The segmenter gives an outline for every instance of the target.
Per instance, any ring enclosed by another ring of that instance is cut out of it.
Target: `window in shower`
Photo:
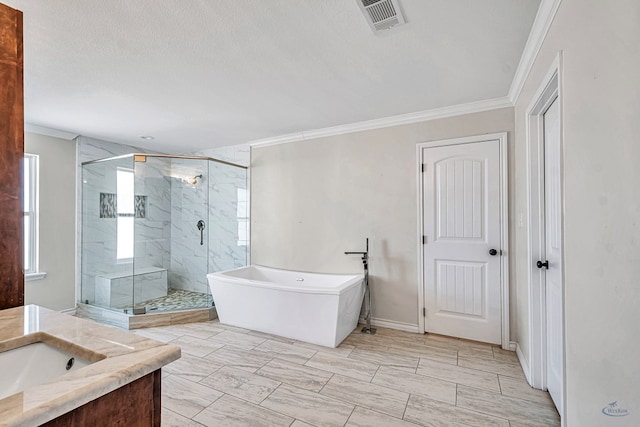
[[[237,188],[237,217],[238,235],[237,246],[247,246],[249,241],[248,228],[249,224],[248,211],[248,203],[247,190],[242,188]]]
[[[134,171],[130,169],[118,168],[116,172],[116,200],[117,222],[117,243],[116,248],[117,260],[121,262],[132,262],[134,255],[134,218],[135,214],[134,207]]]

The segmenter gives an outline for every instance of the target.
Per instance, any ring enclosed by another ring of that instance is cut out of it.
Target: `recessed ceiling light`
[[[148,140],[152,140],[155,138],[152,136],[140,136],[141,139]]]

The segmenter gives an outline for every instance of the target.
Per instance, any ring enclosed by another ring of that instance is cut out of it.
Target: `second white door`
[[[546,270],[543,266],[545,278],[546,334],[547,339],[546,348],[547,388],[559,412],[562,413],[562,391],[564,348],[563,343],[563,284],[562,271],[563,267],[562,246],[562,204],[560,170],[561,158],[559,116],[559,103],[557,99],[549,107],[543,116],[544,136],[544,192],[545,214],[544,218],[545,230],[545,260]]]
[[[500,258],[501,254],[500,191],[500,140],[478,142],[429,148],[424,148],[423,157],[425,161],[423,177],[424,225],[425,319],[425,330],[429,332],[497,344],[501,344],[501,287]]]

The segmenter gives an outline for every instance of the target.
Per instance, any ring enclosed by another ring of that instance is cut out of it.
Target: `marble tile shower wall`
[[[249,206],[247,180],[247,170],[218,163],[212,162],[210,166],[211,181],[213,184],[209,186],[209,195],[210,205],[209,249],[210,271],[215,272],[244,266],[249,263]],[[245,166],[250,166],[250,144],[220,147],[198,152],[192,154],[210,157]]]
[[[148,267],[159,267],[168,269],[170,265],[170,225],[171,221],[170,184],[165,172],[167,168],[165,162],[133,163],[132,158],[126,158],[86,165],[83,171],[83,259],[83,280],[82,299],[94,302],[96,277],[104,274],[123,273],[130,275],[135,271]],[[147,204],[144,217],[134,219],[134,260],[117,260],[117,218],[101,215],[100,194],[116,194],[116,174],[119,169],[135,170],[134,181],[135,194],[145,196],[152,201]],[[132,283],[124,286],[131,291],[127,296],[132,302],[135,297],[132,278],[125,278]]]
[[[214,162],[173,159],[172,174],[171,189],[172,206],[171,211],[171,256],[170,283],[172,288],[198,292],[208,292],[207,273],[245,266],[247,262],[248,230],[246,191],[246,170]],[[190,176],[203,175],[195,186],[179,178],[183,175]],[[200,244],[200,232],[197,227],[198,220],[206,221],[203,244]]]
[[[122,159],[110,162],[93,164],[83,169],[82,164],[84,162],[128,154],[135,152],[151,152],[140,148],[80,136],[77,138],[76,157],[78,168],[77,176],[79,180],[77,199],[82,201],[77,207],[78,235],[77,239],[83,249],[77,253],[77,277],[80,288],[81,301],[95,302],[95,274],[123,271],[132,272],[133,263],[118,263],[116,259],[116,232],[116,218],[100,218],[100,193],[116,193],[116,172],[118,167],[133,168],[133,159]],[[163,184],[168,189],[168,181],[164,184],[154,178],[158,176],[149,169],[148,173],[150,180],[144,191],[151,191],[154,182],[162,188]],[[136,219],[136,230],[141,229],[137,225],[149,218],[155,218],[157,213],[147,212],[147,219]],[[136,180],[136,194],[142,194],[137,187],[145,182]],[[142,228],[144,236],[154,237],[149,232],[148,228]],[[139,254],[146,255],[141,246],[134,249]],[[142,256],[144,262],[152,262],[152,260]],[[163,191],[159,188],[151,194],[161,193]],[[133,282],[130,287],[133,291]]]
[[[115,175],[119,163],[98,163],[86,166],[83,170],[83,197],[82,201],[83,207],[82,240],[82,300],[91,302],[95,301],[95,277],[104,272],[115,271],[115,263],[107,261],[116,259],[116,219],[108,219],[100,218],[100,206],[99,201],[100,193],[115,193],[116,181]],[[127,267],[123,265],[121,270]]]
[[[212,183],[209,187],[209,215],[210,221],[209,244],[210,271],[215,272],[244,266],[248,264],[249,235],[247,177],[246,169],[226,165],[210,161],[209,169]]]
[[[211,224],[207,217],[207,205],[208,199],[207,188],[210,184],[206,161],[179,159],[172,159],[171,184],[171,258],[169,274],[170,288],[205,293],[209,290],[206,277],[208,272],[207,251],[207,243],[204,239],[200,245],[200,232],[197,227],[197,223],[201,220],[205,221],[204,238]],[[195,185],[186,182],[186,178],[194,177],[202,174]]]
[[[170,171],[171,160],[163,158],[147,158],[146,162],[135,163],[135,177],[134,186],[136,195],[142,195],[147,197],[146,218],[136,218],[134,229],[134,261],[135,269],[150,267],[159,267],[169,270],[171,263],[171,188]]]

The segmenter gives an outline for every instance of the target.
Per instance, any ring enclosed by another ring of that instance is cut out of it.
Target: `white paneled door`
[[[500,160],[500,144],[499,139],[479,142],[424,148],[423,197],[424,204],[423,215],[424,242],[425,330],[429,332],[497,344],[501,343],[501,285]]]
[[[544,218],[545,230],[545,260],[537,266],[544,270],[545,279],[547,355],[546,359],[547,375],[547,388],[559,412],[562,413],[563,344],[563,289],[562,266],[562,235],[560,166],[561,162],[559,117],[558,100],[556,98],[543,115],[544,139],[544,194],[545,214]]]

